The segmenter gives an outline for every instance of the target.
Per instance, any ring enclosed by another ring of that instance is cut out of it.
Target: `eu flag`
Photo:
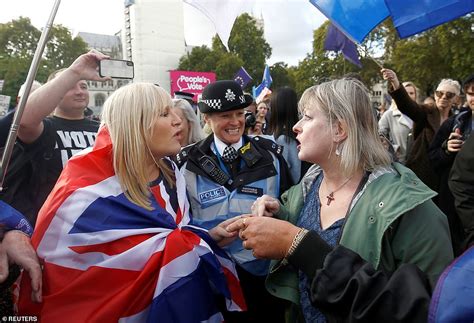
[[[385,4],[384,0],[310,0],[310,2],[324,14],[329,20],[354,41],[361,43],[366,36],[380,23],[388,17],[389,12]]]
[[[401,38],[405,38],[421,32],[457,18],[474,11],[474,0],[430,0],[426,1],[388,0],[384,0],[391,14],[393,22]]]
[[[260,94],[265,88],[270,89],[270,87],[272,83],[272,78],[270,74],[270,70],[268,65],[265,65],[264,73],[263,74],[262,83],[255,89],[255,93],[254,97],[258,97]]]
[[[355,42],[361,43],[368,34],[373,29],[388,17],[391,17],[400,37],[405,38],[416,34],[474,11],[474,0],[425,0],[421,1],[405,0],[309,0],[317,8],[340,30],[352,40]]]
[[[328,30],[324,46],[324,49],[330,51],[341,51],[345,58],[352,63],[359,67],[363,67],[359,59],[358,54],[357,48],[354,42],[353,42],[344,34],[332,24],[328,25]]]
[[[240,67],[240,68],[234,76],[233,79],[240,85],[243,90],[247,85],[252,79],[252,78],[245,69],[244,67]]]

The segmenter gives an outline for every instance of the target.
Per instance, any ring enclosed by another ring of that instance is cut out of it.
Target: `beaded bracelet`
[[[295,236],[290,247],[287,252],[284,258],[286,261],[287,262],[288,257],[289,257],[293,254],[300,243],[308,232],[308,230],[304,228],[301,228]]]

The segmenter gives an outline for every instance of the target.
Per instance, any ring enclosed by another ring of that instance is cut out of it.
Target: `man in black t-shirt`
[[[53,73],[49,78],[47,83],[31,94],[26,104],[18,132],[19,141],[26,151],[37,148],[41,144],[39,156],[34,155],[38,170],[32,172],[28,185],[24,185],[14,197],[13,206],[27,217],[31,224],[35,224],[38,211],[54,186],[66,162],[76,153],[94,145],[99,123],[85,118],[84,111],[89,102],[89,95],[86,80],[103,81],[108,80],[99,76],[97,70],[98,62],[108,57],[94,50],[78,57],[71,66]]]

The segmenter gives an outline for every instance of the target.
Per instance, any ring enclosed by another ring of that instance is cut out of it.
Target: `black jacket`
[[[231,179],[230,183],[227,181],[224,186],[231,190],[244,186],[255,181],[273,176],[278,172],[280,176],[280,192],[284,192],[292,185],[293,185],[287,164],[282,154],[283,148],[271,140],[260,136],[252,137],[243,135],[244,143],[250,143],[249,149],[239,149],[238,154],[245,162],[245,166],[238,170],[237,174]],[[211,134],[205,139],[195,144],[185,147],[176,157],[176,162],[180,168],[187,161],[186,168],[190,171],[198,175],[206,177],[216,182],[215,178],[203,169],[202,162],[202,157],[210,158],[214,161],[215,165],[219,165],[218,159],[211,150],[211,145],[215,136]],[[277,171],[273,165],[273,158],[271,152],[279,159],[280,169]]]
[[[431,296],[431,289],[426,275],[414,264],[404,264],[392,273],[374,269],[372,265],[363,259],[356,253],[340,245],[333,249],[314,232],[310,231],[304,238],[295,251],[288,259],[291,264],[305,273],[311,280],[310,294],[313,305],[323,312],[329,322],[426,322]]]
[[[406,162],[406,166],[414,171],[415,174],[427,185],[436,192],[438,191],[439,179],[437,174],[430,164],[428,156],[428,149],[440,124],[440,113],[437,108],[421,104],[419,105],[409,97],[404,87],[400,86],[397,90],[389,91],[389,93],[395,101],[399,110],[414,121],[413,132],[413,142],[407,156]]]
[[[459,128],[464,136],[468,137],[471,130],[472,111],[468,108],[463,108],[458,114],[452,116],[444,122],[436,133],[434,138],[430,145],[428,152],[432,167],[438,175],[439,179],[439,183],[437,203],[438,207],[447,215],[452,239],[455,256],[460,255],[463,249],[462,242],[464,239],[464,235],[459,217],[457,216],[454,204],[454,198],[448,186],[449,174],[455,158],[457,154],[453,153],[447,151],[447,142],[450,135],[454,130],[454,128]]]
[[[471,135],[465,142],[461,150],[457,155],[450,173],[449,186],[454,197],[457,214],[460,219],[466,236],[465,240],[464,247],[474,245],[474,135]]]

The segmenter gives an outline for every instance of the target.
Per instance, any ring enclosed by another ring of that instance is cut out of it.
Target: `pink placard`
[[[171,94],[173,97],[175,92],[180,91],[186,92],[194,94],[194,101],[196,102],[199,94],[201,94],[204,89],[207,85],[216,81],[216,74],[212,72],[205,72],[183,71],[170,71],[171,87]]]

